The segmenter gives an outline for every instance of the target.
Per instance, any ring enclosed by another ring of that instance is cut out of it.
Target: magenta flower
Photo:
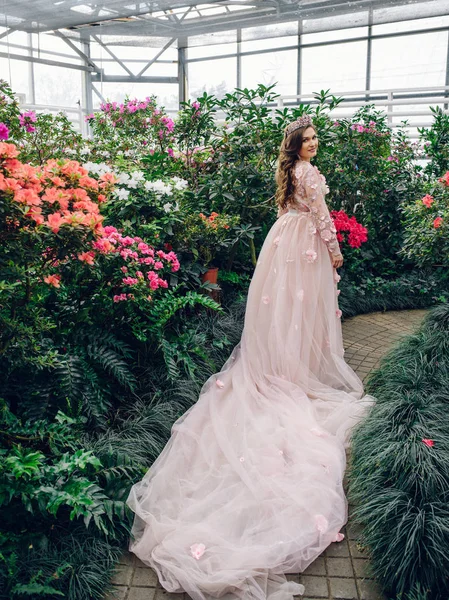
[[[3,123],[0,122],[0,140],[7,140],[9,137],[9,130],[7,126]]]

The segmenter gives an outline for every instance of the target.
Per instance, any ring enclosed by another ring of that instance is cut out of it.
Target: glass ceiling
[[[120,0],[0,0],[0,26],[8,29],[36,33],[60,30],[73,39],[92,34],[101,34],[104,44],[163,47],[169,40],[188,39],[188,46],[226,43],[235,39],[235,29],[251,28],[251,36],[245,39],[259,39],[289,35],[297,35],[299,21],[302,33],[312,33],[447,15],[449,11],[449,0],[308,0],[151,0],[140,2]]]

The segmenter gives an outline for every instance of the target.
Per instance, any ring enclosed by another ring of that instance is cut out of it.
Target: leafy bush
[[[447,412],[449,381],[449,304],[445,303],[432,310],[418,332],[403,341],[383,359],[380,366],[369,378],[367,388],[378,400],[367,418],[357,429],[353,437],[353,454],[350,478],[350,497],[356,506],[354,519],[363,525],[362,541],[370,552],[372,570],[391,598],[409,599],[418,597],[427,600],[443,600],[449,596],[449,555],[448,505],[449,475],[448,463],[449,447],[449,432],[447,422],[442,416]]]
[[[420,266],[436,265],[447,268],[449,264],[449,170],[437,180],[428,184],[427,189],[428,193],[420,199],[403,207],[404,219],[404,244],[400,252]]]

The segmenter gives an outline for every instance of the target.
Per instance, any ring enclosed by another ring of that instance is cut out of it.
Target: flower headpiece
[[[285,137],[286,137],[291,134],[295,130],[305,126],[311,125],[313,124],[310,115],[306,114],[299,117],[294,121],[287,126],[285,133]]]

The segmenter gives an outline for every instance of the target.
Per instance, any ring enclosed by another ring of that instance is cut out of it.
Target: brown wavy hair
[[[286,133],[287,126],[284,130],[284,137],[280,148],[276,173],[275,177],[277,185],[275,196],[276,204],[281,208],[286,208],[289,200],[293,193],[294,188],[294,184],[292,176],[292,169],[295,163],[298,159],[299,152],[303,143],[303,132],[310,127],[316,132],[316,128],[312,125],[307,125],[297,129],[287,136]]]

